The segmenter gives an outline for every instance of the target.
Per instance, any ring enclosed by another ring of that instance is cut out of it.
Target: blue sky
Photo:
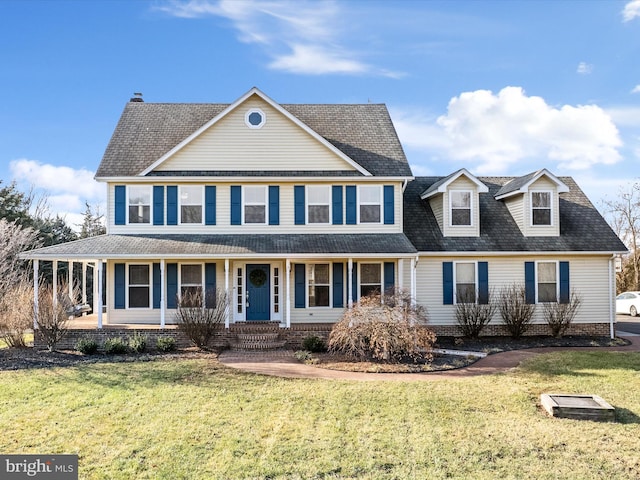
[[[124,106],[134,92],[142,92],[146,102],[233,102],[255,85],[279,103],[385,103],[389,109],[415,175],[446,175],[464,166],[476,175],[522,175],[545,167],[557,175],[573,175],[598,208],[603,198],[615,198],[619,188],[635,180],[640,162],[640,0],[436,1],[241,1],[3,0],[0,4],[0,179],[7,183],[14,179],[24,191],[32,187],[47,191],[52,212],[64,214],[70,223],[77,222],[86,202],[104,207],[105,187],[91,180]]]

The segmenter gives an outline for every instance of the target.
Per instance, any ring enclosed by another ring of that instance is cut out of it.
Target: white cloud
[[[577,72],[578,74],[587,75],[592,73],[594,68],[594,66],[585,62],[580,62],[577,68]]]
[[[639,93],[640,93],[640,84],[639,84],[635,86],[631,91],[632,94]]]
[[[618,106],[616,107],[611,107],[606,109],[606,113],[612,118],[616,125],[623,127],[631,127],[640,128],[640,107],[628,106]]]
[[[18,184],[23,192],[32,189],[38,194],[44,195],[47,200],[49,214],[65,217],[70,226],[75,227],[76,221],[85,209],[85,201],[94,206],[98,206],[101,212],[105,212],[106,198],[106,187],[94,180],[94,172],[84,169],[75,169],[65,166],[57,166],[28,159],[18,159],[10,162],[9,167],[12,177]]]
[[[401,141],[409,147],[413,147],[447,162],[453,161],[472,169],[479,174],[500,174],[509,172],[517,166],[516,173],[545,166],[552,162],[562,169],[582,170],[597,164],[614,164],[620,160],[621,156],[618,150],[622,145],[619,133],[609,114],[596,105],[578,106],[565,105],[559,108],[548,105],[542,97],[527,96],[521,87],[506,87],[496,94],[486,90],[465,92],[450,100],[447,113],[434,120],[432,116],[424,120],[413,114],[401,116],[399,121],[394,121]]]
[[[276,0],[268,1],[246,0],[223,0],[216,2],[209,0],[191,0],[186,2],[180,1],[173,1],[156,8],[164,13],[181,18],[222,17],[231,21],[240,41],[247,43],[261,45],[272,59],[269,68],[299,74],[313,75],[330,74],[367,74],[397,78],[403,74],[375,67],[358,59],[356,54],[340,43],[344,14],[334,1],[310,1]]]
[[[624,22],[628,22],[636,18],[640,17],[640,0],[632,0],[626,4],[622,12]]]

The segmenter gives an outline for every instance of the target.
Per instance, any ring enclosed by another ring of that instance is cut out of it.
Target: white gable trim
[[[256,95],[315,139],[362,174],[366,176],[371,176],[373,175],[310,128],[267,96],[256,87],[253,88],[184,140],[140,173],[138,176],[145,176],[167,160],[194,140],[252,96]]]
[[[489,190],[487,186],[479,180],[467,170],[464,168],[453,174],[444,182],[436,189],[432,191],[427,194],[426,192],[421,195],[421,199],[426,199],[441,193],[445,193],[451,183],[455,181],[462,176],[464,176],[476,185],[478,189],[478,193],[487,193]]]
[[[545,176],[555,184],[557,189],[557,193],[565,193],[569,192],[569,187],[563,182],[545,168],[545,169],[540,170],[526,183],[520,188],[496,197],[494,199],[499,200],[506,198],[519,194],[523,194],[528,192],[531,185],[542,177]],[[518,180],[517,179],[511,181]]]

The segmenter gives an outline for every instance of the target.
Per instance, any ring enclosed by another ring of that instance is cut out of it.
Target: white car
[[[634,317],[637,316],[640,311],[640,292],[635,291],[633,292],[625,292],[621,294],[616,297],[616,314],[629,314]]]

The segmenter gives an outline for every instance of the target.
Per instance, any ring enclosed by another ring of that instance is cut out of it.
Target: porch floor
[[[67,323],[67,328],[72,329],[97,329],[98,325],[98,314],[91,314],[85,316],[75,317]],[[155,323],[148,324],[132,323],[126,323],[108,324],[108,315],[104,312],[102,317],[103,321],[103,329],[156,329],[160,328],[160,325]],[[165,329],[174,329],[178,327],[173,324],[165,325]]]

